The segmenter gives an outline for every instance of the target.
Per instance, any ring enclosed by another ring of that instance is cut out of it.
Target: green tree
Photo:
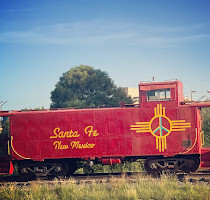
[[[2,130],[3,129],[0,133],[0,156],[2,156],[7,155],[7,151],[8,153],[7,148],[8,148],[7,144],[9,133],[9,118],[7,117],[3,118],[2,119],[1,117],[0,122],[2,126]]]
[[[119,102],[123,100],[127,103],[132,103],[132,99],[126,96],[126,93],[120,88],[116,86],[107,73],[97,69],[92,68],[94,67],[82,65],[72,68],[61,76],[59,81],[56,85],[54,90],[51,93],[51,100],[52,102],[51,107],[53,108],[58,107],[56,108],[65,107],[88,107],[111,106],[119,106]]]
[[[205,144],[204,145],[206,146],[210,146],[210,108],[204,108],[202,109],[203,121],[203,129],[205,137],[204,142],[205,140]]]

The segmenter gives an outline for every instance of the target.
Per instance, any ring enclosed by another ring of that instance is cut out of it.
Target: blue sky
[[[151,81],[154,75],[156,81],[180,79],[184,85],[184,96],[190,96],[190,90],[196,91],[193,95],[194,100],[210,98],[210,94],[206,92],[210,89],[210,0],[204,0],[79,0],[0,0],[0,101],[8,101],[3,107],[4,110],[42,107],[48,108],[50,104],[50,94],[62,74],[71,68],[80,64],[89,65],[107,72],[117,86],[130,87],[136,87],[140,81]]]

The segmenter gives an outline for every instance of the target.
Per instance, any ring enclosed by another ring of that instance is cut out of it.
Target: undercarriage
[[[161,158],[153,157],[146,159],[145,163],[144,164],[145,170],[146,170],[148,174],[157,174],[163,172],[163,171],[168,172],[175,172],[182,171],[186,173],[194,172],[198,169],[200,164],[200,160],[198,156],[185,156],[187,157],[175,158],[177,157],[169,158]]]

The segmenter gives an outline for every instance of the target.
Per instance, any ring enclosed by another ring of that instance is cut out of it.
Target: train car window
[[[171,97],[170,88],[165,89],[153,90],[147,91],[147,100],[150,101],[166,101],[171,100]]]

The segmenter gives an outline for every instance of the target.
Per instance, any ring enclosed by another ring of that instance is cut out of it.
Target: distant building
[[[133,100],[135,104],[138,104],[139,102],[139,89],[138,88],[130,87],[122,87],[122,89],[126,92],[127,96],[130,96]]]

